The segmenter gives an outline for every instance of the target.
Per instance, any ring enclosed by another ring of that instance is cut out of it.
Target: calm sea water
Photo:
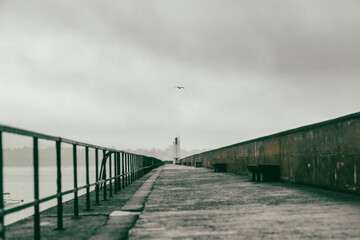
[[[24,200],[24,203],[30,202],[34,200],[34,192],[33,167],[4,167],[4,192],[9,192],[12,199],[20,200]],[[40,167],[39,170],[40,198],[46,197],[57,193],[57,179],[56,167]],[[62,191],[70,190],[74,188],[73,177],[73,167],[62,167]],[[5,216],[5,224],[8,225],[12,223],[34,214],[33,206],[22,211]],[[86,184],[86,174],[85,167],[78,167],[78,185],[79,187]],[[41,211],[56,205],[56,199],[40,204],[40,211]],[[90,168],[90,183],[95,182],[95,172],[94,168]],[[73,194],[70,194],[63,197],[63,201],[67,201],[73,198]],[[79,195],[85,194],[86,190],[79,191]],[[8,207],[15,206],[12,205]]]

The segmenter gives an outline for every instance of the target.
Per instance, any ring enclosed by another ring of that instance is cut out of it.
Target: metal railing
[[[86,188],[86,210],[91,210],[90,188],[95,186],[95,205],[100,204],[100,191],[103,190],[103,200],[107,199],[108,195],[111,197],[114,191],[115,194],[157,166],[162,165],[162,161],[155,158],[135,154],[110,148],[102,147],[58,137],[43,134],[11,127],[0,125],[0,227],[0,238],[5,239],[6,227],[4,223],[4,217],[9,214],[20,211],[27,208],[34,207],[34,239],[40,239],[40,204],[49,201],[53,199],[57,199],[57,230],[63,230],[63,196],[73,193],[73,212],[74,218],[79,218],[79,199],[78,192]],[[3,176],[4,155],[3,142],[3,133],[9,133],[24,136],[32,137],[33,141],[33,160],[34,192],[34,201],[26,203],[13,207],[5,208],[3,195],[4,191]],[[57,185],[57,193],[53,195],[42,198],[39,197],[39,139],[52,141],[55,143],[56,153]],[[62,191],[61,151],[62,144],[68,144],[72,145],[73,151],[73,174],[74,188],[67,191]],[[85,147],[86,184],[82,186],[78,186],[78,174],[77,169],[78,165],[77,158],[77,147]],[[94,149],[95,157],[95,181],[90,184],[89,149]],[[99,170],[99,150],[102,151],[102,159],[100,171]],[[107,172],[110,174],[107,178]],[[106,169],[108,165],[108,172]],[[109,186],[109,193],[107,192]]]

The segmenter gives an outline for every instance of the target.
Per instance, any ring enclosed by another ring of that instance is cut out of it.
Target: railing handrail
[[[121,150],[99,146],[68,139],[12,127],[0,124],[0,190],[1,194],[0,199],[0,238],[5,240],[5,232],[4,217],[9,214],[31,207],[35,207],[34,220],[34,239],[40,239],[40,213],[39,208],[40,204],[58,198],[57,209],[57,214],[58,220],[57,229],[63,229],[62,196],[74,193],[74,218],[79,217],[78,198],[78,191],[86,189],[86,210],[90,210],[90,187],[95,186],[96,204],[99,204],[99,189],[102,184],[104,195],[104,201],[107,197],[107,189],[106,185],[109,181],[110,192],[109,190],[110,197],[112,196],[113,184],[115,184],[114,189],[114,193],[116,193],[126,186],[134,181],[141,176],[162,163],[161,160],[143,155],[128,152]],[[3,194],[3,133],[10,133],[33,138],[33,159],[34,181],[34,201],[17,206],[5,208]],[[41,198],[39,196],[39,156],[38,139],[48,140],[56,143],[56,157],[57,179],[57,193],[52,195]],[[73,146],[73,160],[74,188],[66,191],[62,191],[61,170],[61,143],[69,144]],[[79,187],[77,184],[77,146],[85,147],[86,181],[85,185]],[[90,184],[89,169],[89,149],[95,149],[95,181]],[[99,175],[99,166],[98,158],[100,149],[103,153],[103,160],[101,163],[101,170]],[[109,164],[109,178],[106,178],[107,168]],[[112,169],[112,161],[114,164],[114,169]]]

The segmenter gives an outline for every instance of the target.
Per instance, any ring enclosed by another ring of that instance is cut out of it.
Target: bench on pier
[[[224,163],[213,163],[212,166],[214,167],[214,171],[217,172],[225,172],[227,171],[226,164]]]
[[[248,170],[252,172],[252,181],[264,182],[269,181],[278,181],[280,177],[280,167],[279,165],[265,164],[248,164],[247,167]]]
[[[203,167],[203,166],[202,162],[195,162],[195,167]]]
[[[191,166],[191,162],[187,162],[187,166]]]

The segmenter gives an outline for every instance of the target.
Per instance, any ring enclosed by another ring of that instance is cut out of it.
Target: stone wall
[[[205,167],[212,168],[212,163],[227,163],[227,171],[243,174],[250,174],[246,167],[249,164],[275,164],[280,165],[280,178],[284,181],[307,184],[339,190],[355,192],[360,193],[359,182],[360,170],[360,112],[335,119],[290,130],[213,150],[190,156],[180,160],[180,164],[189,163],[194,167],[196,162],[200,162]]]

